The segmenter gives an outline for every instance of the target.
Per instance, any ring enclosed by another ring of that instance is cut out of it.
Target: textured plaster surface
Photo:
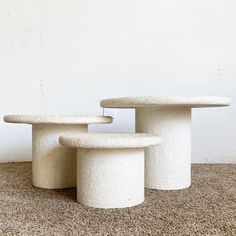
[[[145,156],[145,186],[152,189],[171,190],[187,188],[191,185],[191,108],[138,108],[136,111],[136,132],[146,132],[160,136],[163,140],[162,144],[157,147],[151,147],[146,149]]]
[[[113,108],[131,108],[151,106],[173,106],[198,107],[208,107],[229,106],[231,102],[232,101],[228,98],[224,97],[173,97],[169,96],[167,97],[128,97],[118,98],[106,99],[101,101],[101,105],[102,107]]]
[[[98,116],[73,116],[53,115],[8,115],[4,117],[4,121],[6,122],[13,123],[19,123],[38,124],[85,124],[108,123],[112,123],[112,117]]]
[[[103,149],[78,149],[77,168],[77,201],[84,205],[97,208],[120,208],[131,207],[143,203],[144,199],[144,149]]]
[[[58,139],[62,145],[78,149],[77,160],[77,201],[84,205],[97,208],[122,208],[134,206],[140,204],[144,201],[144,148],[150,146],[158,145],[162,141],[159,137],[147,134],[94,134],[86,134],[63,136]]]
[[[103,116],[99,117],[93,116],[88,117],[84,116],[70,116],[48,115],[9,115],[4,117],[4,122],[15,123],[21,123],[32,124],[32,159],[33,185],[37,187],[49,189],[56,189],[76,187],[76,155],[77,157],[76,149],[72,149],[59,144],[58,140],[61,135],[75,135],[75,134],[88,132],[88,124],[103,124],[112,122],[112,118]]]
[[[76,187],[76,158],[77,154],[76,149],[69,148],[64,146],[60,145],[58,141],[59,136],[65,134],[65,135],[81,133],[85,133],[88,129],[86,124],[82,125],[64,125],[42,124],[33,124],[32,128],[32,138],[33,136],[32,145],[32,165],[33,181],[33,185],[37,187],[49,189],[58,189],[65,188]]]
[[[109,133],[105,134],[95,134],[89,133],[91,134],[81,134],[73,136],[72,135],[68,136],[64,136],[60,137],[60,143],[70,147],[79,148],[94,148],[101,149],[105,148],[107,149],[118,148],[116,149],[123,148],[143,148],[145,147],[157,145],[161,143],[161,138],[158,137],[153,135],[141,133],[143,134],[141,134],[135,133],[137,134],[113,134]]]
[[[162,137],[163,143],[158,147],[151,147],[146,149],[145,160],[145,186],[149,188],[165,190],[173,190],[186,188],[191,185],[190,171],[191,157],[191,108],[212,107],[229,106],[231,103],[231,99],[224,97],[169,97],[129,97],[106,99],[101,101],[101,106],[109,108],[136,108],[136,132],[141,133],[148,133]]]

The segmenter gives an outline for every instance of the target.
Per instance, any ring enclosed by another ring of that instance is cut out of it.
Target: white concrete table
[[[105,108],[136,108],[136,132],[151,133],[159,136],[164,140],[160,148],[153,147],[146,150],[145,175],[145,185],[147,188],[164,190],[174,190],[188,188],[191,184],[191,108],[215,107],[226,106],[230,105],[230,99],[222,97],[130,97],[126,98],[120,98],[108,99],[101,101],[101,106]]]
[[[141,204],[144,200],[144,148],[147,147],[157,145],[161,142],[160,138],[155,136],[144,134],[83,134],[75,136],[64,136],[60,137],[60,143],[65,146],[78,149],[77,164],[77,201],[82,204],[90,207],[101,208],[121,208],[130,207]]]
[[[49,189],[58,189],[76,187],[76,150],[71,149],[61,146],[58,141],[60,135],[68,135],[82,133],[88,133],[88,124],[107,124],[112,123],[112,117],[100,117],[66,116],[46,115],[48,116],[40,115],[9,115],[4,117],[4,122],[15,123],[24,123],[32,125],[32,169],[33,185],[37,187]]]

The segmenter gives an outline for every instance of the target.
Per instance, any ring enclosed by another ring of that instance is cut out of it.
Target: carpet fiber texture
[[[164,191],[146,190],[146,199],[144,204],[133,208],[108,210],[96,209],[85,207],[76,202],[76,189],[58,190],[46,190],[34,188],[31,183],[31,163],[11,163],[9,164],[0,164],[0,235],[56,235],[60,236],[73,235],[188,235],[236,235],[236,165],[193,165],[192,170],[192,187],[188,189],[179,191]]]

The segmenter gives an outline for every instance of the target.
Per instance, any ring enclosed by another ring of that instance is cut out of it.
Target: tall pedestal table
[[[230,105],[230,99],[222,97],[128,97],[124,98],[120,98],[106,99],[101,102],[101,106],[105,108],[136,108],[136,132],[148,133],[160,136],[164,142],[157,148],[155,147],[147,148],[145,155],[145,185],[147,188],[164,190],[174,190],[188,188],[191,184],[191,108],[218,107]]]

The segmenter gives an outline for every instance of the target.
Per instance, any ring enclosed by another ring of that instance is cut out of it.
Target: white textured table
[[[222,97],[129,97],[125,98],[120,98],[108,99],[101,101],[101,106],[107,108],[136,108],[136,132],[140,132],[154,134],[159,136],[163,139],[163,143],[158,149],[155,147],[147,148],[146,152],[145,173],[145,185],[147,188],[164,190],[174,190],[188,188],[191,184],[191,108],[215,107],[226,106],[230,105],[230,99]]]
[[[24,123],[32,125],[32,163],[33,185],[37,187],[49,189],[58,189],[76,187],[76,150],[71,149],[61,146],[58,141],[59,136],[64,135],[83,133],[88,133],[88,124],[97,124],[112,123],[112,117],[100,117],[66,116],[46,115],[48,116],[40,115],[9,115],[4,117],[4,122],[15,123]]]
[[[78,149],[77,166],[77,201],[84,205],[97,208],[122,208],[134,206],[140,204],[144,201],[144,148],[147,147],[157,145],[161,142],[161,139],[155,136],[144,134],[80,134],[82,135],[70,136],[64,136],[60,137],[60,143],[68,147]]]

